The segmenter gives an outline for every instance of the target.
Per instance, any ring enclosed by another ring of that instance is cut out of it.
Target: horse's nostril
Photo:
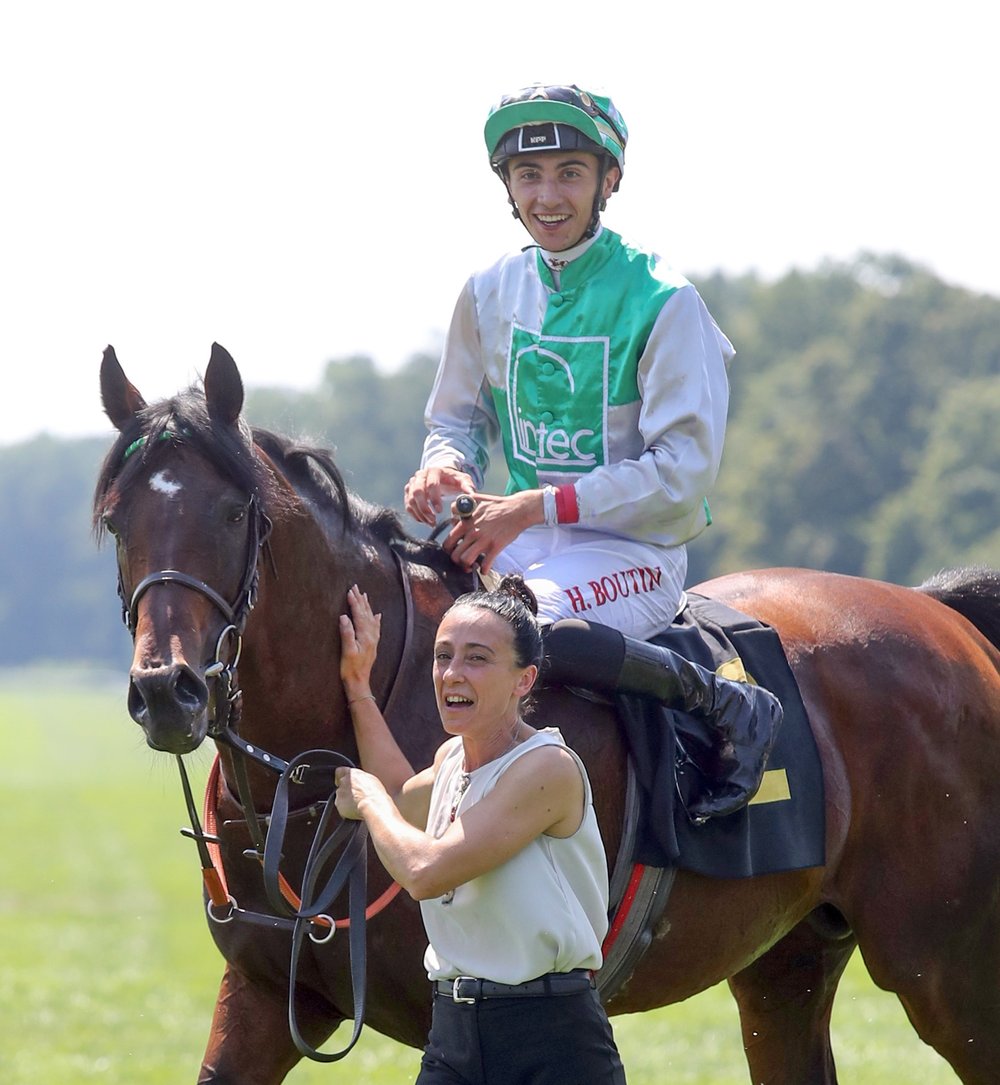
[[[133,670],[128,699],[128,705],[131,716],[143,729],[148,744],[154,749],[176,754],[184,754],[198,747],[204,738],[207,726],[208,688],[202,677],[188,665],[179,663],[149,668],[138,667]]]
[[[127,708],[132,719],[141,722],[144,718],[148,717],[148,707],[140,687],[133,678],[129,683],[127,698]]]
[[[186,663],[147,669],[137,669],[132,674],[128,696],[128,706],[131,717],[144,726],[148,723],[169,718],[196,716],[204,712],[208,704],[208,691],[206,681]]]
[[[202,710],[207,704],[208,696],[206,683],[189,668],[184,667],[176,677],[175,694],[177,701],[193,709]]]

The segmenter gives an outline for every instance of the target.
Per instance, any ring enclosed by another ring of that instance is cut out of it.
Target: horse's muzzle
[[[178,755],[193,751],[204,741],[208,725],[208,687],[203,677],[185,663],[148,668],[132,667],[127,705],[131,716],[144,730],[148,745],[153,749]]]

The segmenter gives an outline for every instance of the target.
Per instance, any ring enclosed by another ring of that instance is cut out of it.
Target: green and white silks
[[[471,277],[458,302],[426,413],[428,432],[421,466],[452,466],[467,471],[480,486],[492,446],[501,441],[510,476],[509,491],[574,483],[579,510],[579,527],[670,548],[685,543],[706,527],[705,496],[715,480],[721,457],[728,404],[727,368],[734,352],[693,286],[651,254],[627,243],[614,232],[605,229],[570,253],[548,254],[534,248],[507,257]]]

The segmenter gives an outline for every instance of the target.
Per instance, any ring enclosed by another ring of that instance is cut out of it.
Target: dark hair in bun
[[[520,575],[504,575],[495,590],[471,592],[461,596],[454,602],[453,607],[464,606],[490,611],[511,625],[516,666],[523,667],[542,664],[543,648],[540,626],[537,620],[537,601],[533,593]]]
[[[526,607],[532,616],[537,617],[538,603],[534,593],[521,576],[517,574],[503,576],[495,589],[495,594],[505,594],[517,599]]]

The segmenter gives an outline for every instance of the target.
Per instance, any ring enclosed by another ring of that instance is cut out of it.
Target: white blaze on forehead
[[[161,470],[152,475],[149,481],[150,489],[171,498],[175,497],[182,489],[182,484],[171,478],[166,470]]]

